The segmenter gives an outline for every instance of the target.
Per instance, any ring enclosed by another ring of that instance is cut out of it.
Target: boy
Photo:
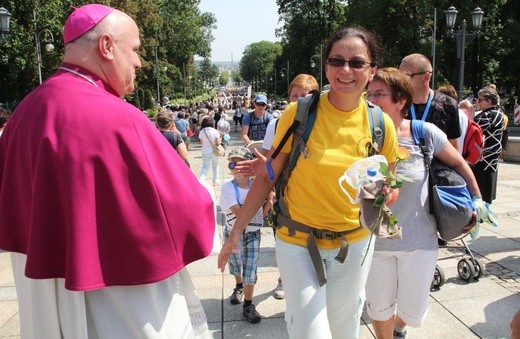
[[[240,245],[236,252],[231,254],[229,262],[229,269],[231,274],[235,276],[236,285],[230,298],[230,303],[236,305],[241,303],[244,298],[243,313],[247,320],[252,323],[257,323],[261,321],[261,316],[256,310],[255,306],[252,302],[254,287],[257,280],[257,269],[260,245],[260,229],[263,224],[263,219],[270,207],[270,204],[266,202],[249,223],[242,237]],[[250,150],[244,147],[230,151],[228,158],[228,167],[231,171],[234,179],[223,184],[221,189],[220,200],[220,205],[226,216],[226,226],[224,230],[224,240],[227,239],[230,232],[244,202],[252,182],[251,178],[234,170],[236,163],[243,160],[249,160],[253,159],[253,155]]]

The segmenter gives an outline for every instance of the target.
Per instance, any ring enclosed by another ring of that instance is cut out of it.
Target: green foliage
[[[148,110],[155,107],[155,100],[152,94],[151,90],[147,89],[144,91],[145,95],[144,103],[143,105],[143,109]]]
[[[266,77],[274,72],[274,63],[277,57],[281,54],[282,48],[280,44],[266,41],[260,41],[246,46],[243,56],[240,62],[240,74],[242,78],[251,81],[257,77]]]
[[[221,73],[219,77],[219,82],[222,86],[226,86],[229,82],[230,78],[230,74],[229,71],[225,71]]]
[[[282,55],[275,61],[275,67],[279,70],[286,67],[286,62],[290,61],[289,80],[299,73],[319,75],[310,65],[310,59],[319,54],[319,44],[325,45],[329,35],[343,25],[360,25],[372,31],[380,38],[383,49],[384,66],[398,67],[403,57],[411,53],[421,53],[432,59],[432,35],[434,28],[434,7],[437,7],[436,46],[436,65],[435,74],[436,84],[443,83],[457,84],[459,62],[457,58],[455,41],[446,35],[447,31],[444,12],[450,5],[455,5],[458,11],[457,26],[465,19],[468,33],[473,31],[471,13],[474,8],[478,6],[485,12],[480,38],[467,43],[465,53],[465,86],[475,92],[484,85],[494,83],[507,94],[514,91],[520,95],[520,63],[516,56],[520,54],[520,0],[479,0],[471,2],[440,0],[349,0],[345,1],[323,0],[278,0],[280,19],[284,22],[282,28],[277,31],[283,47]]]
[[[198,7],[200,0],[98,0],[95,2],[112,6],[125,12],[134,18],[140,29],[141,47],[140,51],[142,67],[138,73],[136,81],[138,88],[148,89],[155,93],[158,79],[160,84],[161,95],[172,95],[177,92],[183,92],[186,77],[193,76],[194,68],[193,61],[194,55],[210,57],[212,36],[216,20],[212,13],[201,13]],[[51,53],[42,52],[42,79],[46,78],[56,70],[63,57],[64,49],[62,38],[62,31],[65,20],[71,12],[71,3],[76,7],[93,2],[90,0],[7,0],[0,4],[11,13],[11,39],[5,43],[0,43],[0,102],[19,101],[38,84],[38,75],[35,48],[35,37],[40,31],[40,38],[43,47],[51,35],[45,32],[51,32],[54,37],[55,50]],[[139,101],[144,105],[144,100]],[[36,16],[34,20],[33,10]]]
[[[231,77],[232,77],[235,83],[240,84],[244,81],[243,80],[242,76],[241,76],[239,71],[235,70],[234,69],[231,73]]]

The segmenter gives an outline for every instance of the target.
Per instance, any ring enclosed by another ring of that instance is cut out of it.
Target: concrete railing
[[[504,160],[510,162],[520,162],[520,137],[518,136],[509,136],[507,146],[508,150],[505,152],[504,156]]]

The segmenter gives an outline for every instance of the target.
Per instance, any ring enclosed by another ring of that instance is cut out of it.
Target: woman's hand
[[[399,189],[397,188],[393,189],[388,186],[389,185],[384,185],[382,189],[382,191],[385,196],[385,204],[386,206],[390,206],[396,201],[399,196]]]
[[[256,155],[256,159],[250,160],[246,160],[238,162],[235,167],[236,172],[243,174],[247,176],[256,176],[261,170],[265,169],[266,157],[261,154],[255,147],[252,152]]]

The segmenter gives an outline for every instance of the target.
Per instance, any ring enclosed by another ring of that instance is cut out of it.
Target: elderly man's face
[[[133,20],[128,17],[128,20],[124,20],[121,28],[122,34],[116,42],[115,40],[113,65],[114,69],[113,79],[109,79],[111,87],[120,95],[128,94],[134,91],[136,72],[142,66],[139,58],[138,51],[140,46],[139,33],[138,27]]]

